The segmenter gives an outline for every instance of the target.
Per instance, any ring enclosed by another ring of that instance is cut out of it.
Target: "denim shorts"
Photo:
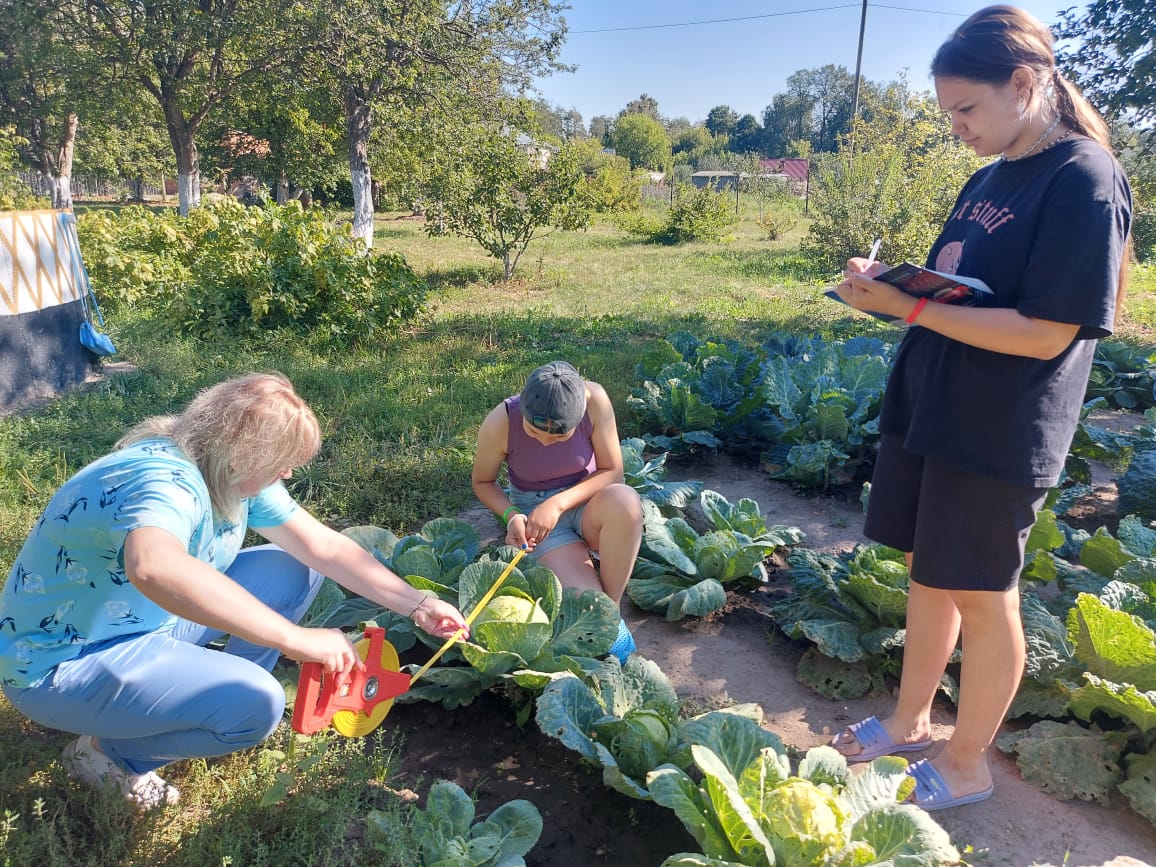
[[[535,560],[550,551],[575,542],[586,543],[581,534],[582,517],[587,503],[583,503],[562,513],[556,525],[544,540],[539,541],[530,554]],[[544,501],[554,495],[568,489],[569,486],[540,491],[523,491],[511,485],[507,490],[511,503],[524,513],[528,514]]]

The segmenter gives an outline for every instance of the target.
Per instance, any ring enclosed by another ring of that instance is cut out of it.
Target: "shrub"
[[[613,217],[613,223],[621,230],[631,235],[652,238],[660,237],[665,231],[667,224],[663,219],[654,214],[641,210],[629,212],[618,212]]]
[[[875,237],[885,238],[882,260],[897,264],[902,261],[922,262],[947,218],[958,191],[975,165],[952,144],[940,146],[916,164],[899,144],[885,143],[850,157],[842,154],[821,156],[812,162],[812,206],[815,217],[801,251],[832,268],[839,268],[849,257],[865,255]]]
[[[721,241],[725,229],[738,221],[731,196],[707,188],[697,189],[679,190],[675,202],[671,208],[667,224],[655,239],[663,243],[675,244],[691,241]]]
[[[1141,262],[1147,263],[1156,262],[1156,201],[1142,203],[1138,203],[1135,210],[1132,229],[1136,258]]]
[[[252,335],[278,329],[312,333],[347,345],[389,332],[421,311],[426,287],[398,254],[364,255],[347,232],[320,210],[303,211],[295,201],[283,207],[246,208],[231,199],[197,209],[183,219],[173,213],[154,214],[142,208],[84,214],[79,222],[82,247],[95,287],[111,304],[155,305],[158,317],[182,333],[202,336],[226,334]]]
[[[642,186],[649,180],[644,171],[632,171],[628,160],[620,156],[604,153],[596,139],[574,144],[584,175],[584,190],[595,212],[635,211],[640,207]]]

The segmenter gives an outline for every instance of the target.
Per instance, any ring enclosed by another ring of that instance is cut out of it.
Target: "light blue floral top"
[[[177,618],[139,593],[124,573],[124,543],[128,532],[141,527],[156,527],[168,531],[184,543],[190,555],[223,571],[230,565],[240,549],[248,527],[261,528],[283,524],[300,508],[278,481],[242,503],[239,522],[214,521],[208,489],[197,467],[168,439],[149,439],[112,453],[84,467],[55,494],[20,551],[0,595],[0,683],[20,688],[38,685],[60,662],[81,656],[89,646],[134,634],[150,632],[173,625]]]

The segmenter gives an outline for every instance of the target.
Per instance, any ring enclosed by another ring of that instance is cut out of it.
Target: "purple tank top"
[[[591,437],[593,424],[587,411],[573,435],[567,440],[544,446],[525,432],[520,407],[520,394],[504,400],[508,416],[507,469],[512,486],[525,491],[540,491],[570,486],[579,482],[594,472],[596,463]]]

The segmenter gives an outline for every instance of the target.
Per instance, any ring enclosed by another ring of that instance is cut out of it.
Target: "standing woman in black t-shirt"
[[[993,792],[987,752],[1019,686],[1026,657],[1018,589],[1026,539],[1047,490],[1057,483],[1077,423],[1097,339],[1111,334],[1123,295],[1130,242],[1131,196],[1123,172],[1111,153],[1107,126],[1078,90],[1056,70],[1049,29],[1015,6],[991,6],[970,16],[939,49],[931,65],[939,104],[951,117],[954,134],[981,156],[1000,157],[969,178],[928,258],[927,267],[982,279],[995,293],[981,308],[925,303],[871,278],[887,266],[851,259],[838,294],[857,309],[893,315],[912,325],[899,346],[880,416],[881,439],[865,529],[868,538],[907,552],[911,576],[904,661],[897,706],[890,717],[857,722],[832,743],[851,761],[868,761],[880,755],[921,751],[931,746],[930,708],[942,674],[960,636],[964,650],[955,731],[934,760],[915,762],[909,771],[916,780],[915,802],[929,810],[984,800]]]

